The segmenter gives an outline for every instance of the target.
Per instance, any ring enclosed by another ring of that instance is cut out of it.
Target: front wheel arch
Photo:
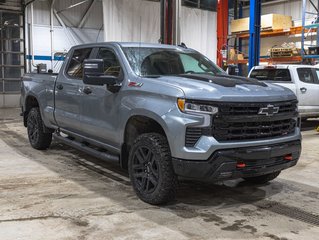
[[[127,169],[128,165],[128,155],[133,144],[137,137],[143,134],[148,133],[157,133],[163,135],[167,140],[168,141],[166,133],[164,129],[160,123],[152,118],[142,115],[135,115],[131,117],[130,117],[127,122],[125,126],[123,143],[121,149],[121,158],[120,162],[122,168]]]

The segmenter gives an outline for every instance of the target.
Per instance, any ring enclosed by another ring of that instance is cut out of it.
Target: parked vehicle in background
[[[162,204],[174,199],[178,176],[201,179],[221,180],[239,178],[255,183],[265,183],[276,178],[282,170],[295,166],[300,156],[301,146],[300,124],[296,96],[286,88],[241,77],[229,76],[206,57],[194,50],[182,47],[154,44],[128,43],[117,43],[113,42],[76,46],[71,49],[58,75],[46,74],[26,74],[23,79],[22,96],[22,110],[31,145],[36,149],[46,149],[51,145],[52,133],[57,140],[105,160],[116,162],[128,170],[133,187],[140,199],[151,204]]]
[[[301,117],[304,119],[312,117],[319,117],[319,67],[307,65],[276,65],[272,66],[259,66],[255,67],[250,71],[249,76],[250,78],[254,78],[261,81],[278,85],[289,88],[291,90],[295,93],[299,101],[298,106]]]

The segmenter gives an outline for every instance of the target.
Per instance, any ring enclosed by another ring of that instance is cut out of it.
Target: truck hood
[[[287,88],[272,84],[268,84],[252,79],[241,77],[226,75],[220,75],[216,76],[197,74],[184,74],[177,76],[161,76],[158,80],[178,87],[183,90],[185,94],[185,98],[190,99],[217,101],[252,102],[261,102],[270,101],[270,102],[291,100],[296,99],[295,94]]]

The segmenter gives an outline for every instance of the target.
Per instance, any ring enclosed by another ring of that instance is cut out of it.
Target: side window
[[[111,50],[103,48],[101,48],[98,53],[97,59],[103,59],[104,63],[104,74],[107,75],[111,75],[117,77],[120,75],[121,71],[120,63],[119,62],[116,56]]]
[[[83,75],[83,63],[85,59],[89,58],[90,54],[91,54],[92,48],[85,48],[83,49],[76,49],[73,54],[68,67],[67,72],[68,75],[73,78],[82,79]]]
[[[298,68],[297,70],[299,78],[302,82],[308,83],[312,83],[316,82],[314,80],[313,72],[311,68]]]

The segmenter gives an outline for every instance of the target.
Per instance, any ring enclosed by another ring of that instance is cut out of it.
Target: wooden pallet
[[[270,50],[270,54],[271,58],[290,57],[294,56],[294,52],[293,49],[287,48],[273,48],[271,49]]]

